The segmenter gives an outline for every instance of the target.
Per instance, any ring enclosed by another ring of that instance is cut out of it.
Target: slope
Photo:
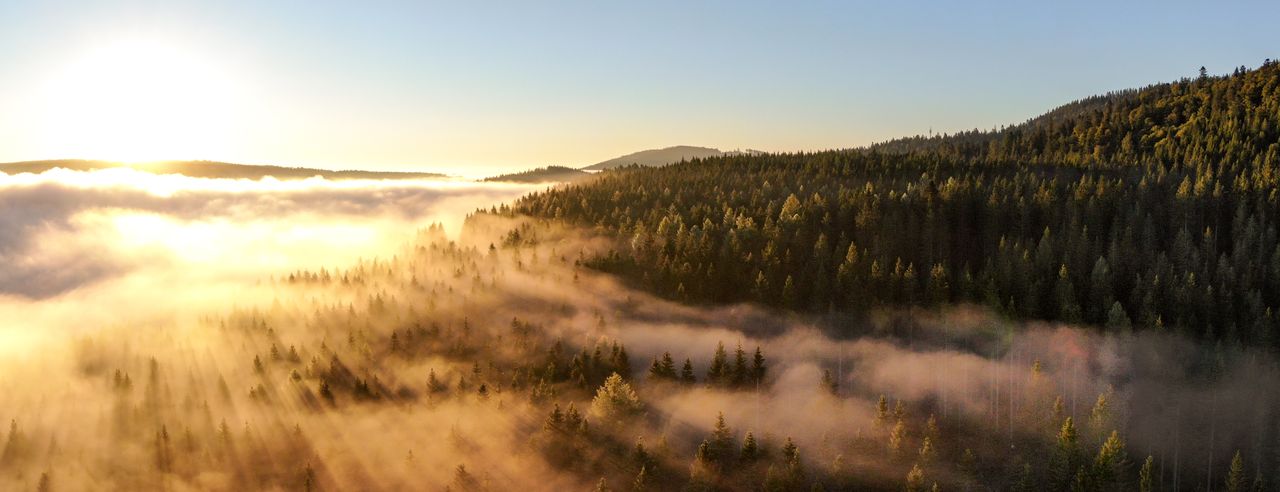
[[[1280,143],[1280,64],[1272,63],[1231,75],[1163,84],[1071,104],[1005,131],[897,141],[863,150],[705,158],[661,168],[622,169],[585,184],[533,194],[517,202],[511,212],[562,219],[615,232],[617,250],[590,260],[593,267],[616,273],[660,295],[692,302],[754,302],[786,310],[861,312],[882,305],[931,306],[959,303],[981,303],[1016,317],[1089,323],[1113,329],[1177,330],[1199,339],[1222,340],[1280,348]]]

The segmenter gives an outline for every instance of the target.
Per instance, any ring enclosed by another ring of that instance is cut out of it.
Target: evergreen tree
[[[906,477],[905,484],[905,490],[908,492],[925,492],[925,481],[923,469],[917,464],[912,466]]]
[[[831,395],[838,395],[839,389],[839,382],[834,378],[829,369],[823,371],[821,386],[824,389]]]
[[[730,372],[731,385],[734,387],[742,387],[747,383],[751,376],[747,364],[746,354],[742,347],[741,343],[739,342],[735,351],[734,362]]]
[[[876,407],[876,413],[874,421],[874,424],[877,429],[883,429],[888,425],[889,419],[889,410],[886,396],[882,394],[879,397]]]
[[[929,437],[924,437],[918,454],[918,464],[923,467],[928,467],[932,462],[936,453],[933,446],[932,441]]]
[[[729,370],[726,351],[722,342],[718,344],[707,372],[706,380],[708,384],[715,385],[724,385],[728,382]]]
[[[680,379],[683,384],[690,385],[696,383],[696,380],[690,359],[686,359],[682,367],[681,372]]]
[[[600,422],[609,423],[617,423],[630,418],[641,411],[642,405],[637,395],[630,385],[618,373],[612,373],[597,390],[591,405],[591,412]]]
[[[1072,417],[1067,417],[1057,435],[1057,442],[1050,460],[1050,478],[1055,489],[1060,490],[1066,490],[1072,485],[1079,462],[1079,450],[1078,435]]]
[[[1112,431],[1109,437],[1102,445],[1094,460],[1092,476],[1094,487],[1103,490],[1122,490],[1122,480],[1127,462],[1124,453],[1124,444],[1117,431]]]
[[[903,448],[907,437],[906,431],[906,427],[902,419],[898,419],[891,431],[888,440],[888,444],[889,456],[894,459],[902,457]]]
[[[1139,492],[1154,492],[1154,487],[1153,473],[1154,459],[1152,456],[1148,456],[1145,461],[1144,461],[1139,473]]]
[[[751,372],[751,382],[757,385],[762,384],[767,372],[766,362],[760,347],[757,346],[753,357]]]
[[[648,471],[648,467],[642,467],[633,481],[632,486],[632,490],[635,492],[644,492],[650,490]]]
[[[1231,462],[1229,471],[1225,483],[1225,488],[1227,492],[1244,492],[1248,487],[1247,480],[1244,475],[1244,470],[1242,457],[1240,451],[1237,450]]]
[[[741,461],[745,464],[753,463],[758,460],[760,451],[753,433],[749,432],[745,436],[739,456]]]

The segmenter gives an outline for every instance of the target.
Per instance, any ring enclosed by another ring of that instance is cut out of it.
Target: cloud
[[[1187,479],[1234,449],[1263,449],[1265,421],[1274,418],[1280,374],[1273,356],[1227,347],[1204,347],[1171,333],[1103,334],[1088,327],[1012,322],[977,306],[875,312],[863,317],[790,315],[748,305],[690,306],[659,299],[574,264],[576,259],[609,248],[608,239],[562,224],[481,216],[462,226],[465,213],[524,194],[533,187],[447,182],[295,182],[206,180],[115,171],[104,174],[60,172],[0,177],[0,257],[7,266],[0,277],[0,407],[39,445],[25,475],[0,473],[0,487],[29,488],[43,466],[69,487],[155,489],[161,475],[175,488],[296,487],[301,468],[310,465],[327,488],[405,489],[449,484],[461,463],[495,489],[533,483],[548,489],[586,489],[599,479],[552,466],[536,452],[543,419],[552,403],[586,408],[592,390],[562,384],[559,393],[536,403],[512,381],[545,370],[546,346],[563,342],[568,358],[600,341],[625,343],[647,411],[642,425],[592,436],[626,447],[642,435],[648,443],[667,442],[674,451],[668,468],[687,474],[690,455],[722,411],[739,438],[748,430],[774,449],[791,436],[817,471],[842,452],[857,474],[898,482],[906,471],[881,466],[883,441],[862,449],[847,443],[880,439],[872,424],[879,395],[906,402],[917,421],[931,414],[985,430],[1052,435],[1047,416],[1055,396],[1063,396],[1069,414],[1086,423],[1100,393],[1114,398],[1106,426],[1122,430],[1133,451],[1180,461]],[[767,383],[740,391],[648,385],[643,374],[651,358],[670,351],[679,363],[688,358],[701,379],[718,344],[762,349],[770,367]],[[407,396],[366,403],[339,389],[339,404],[325,410],[315,404],[321,375],[336,357],[352,374]],[[195,443],[168,475],[156,472],[156,435],[164,429],[179,443],[189,431]],[[394,353],[391,336],[404,345],[410,328],[437,330],[420,354]],[[526,225],[539,244],[490,250],[510,229]],[[131,375],[135,389],[124,396],[110,385],[116,369]],[[425,383],[433,372],[451,389],[447,396],[430,396]],[[514,318],[537,326],[531,341],[517,338],[511,327]],[[271,347],[300,352],[298,363],[271,362]],[[493,387],[488,400],[474,396],[477,369]],[[424,224],[449,223],[450,234],[414,234]],[[289,274],[329,275],[329,280],[287,282]],[[841,383],[835,395],[820,385],[824,371]],[[1096,428],[1080,425],[1086,443],[1096,439]],[[267,402],[249,395],[260,384],[270,396]],[[466,377],[471,389],[455,390]]]
[[[168,226],[170,234],[192,234],[199,225],[214,226],[218,234],[204,239],[213,242],[237,242],[256,232],[268,234],[293,233],[306,235],[305,227],[346,236],[387,232],[393,230],[410,231],[430,221],[448,221],[455,229],[466,212],[527,193],[533,186],[448,180],[367,180],[329,181],[319,178],[298,181],[206,179],[172,175],[154,175],[129,169],[112,169],[84,172],[56,169],[40,174],[0,175],[0,265],[0,293],[31,298],[47,298],[127,272],[144,262],[154,262],[156,253],[182,255],[183,251],[159,251],[149,247],[144,255],[118,247],[122,242],[138,248],[137,234],[158,234],[166,231],[141,231],[137,226]],[[257,230],[236,230],[238,225],[251,225]],[[149,223],[136,217],[152,217]],[[113,220],[122,217],[134,217],[123,221]],[[313,237],[316,242],[331,238]]]

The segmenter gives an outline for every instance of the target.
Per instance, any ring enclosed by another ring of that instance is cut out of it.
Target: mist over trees
[[[1202,340],[1280,349],[1280,244],[1277,239],[1280,179],[1280,63],[1269,62],[1256,69],[1114,93],[1070,104],[1026,123],[996,131],[898,140],[861,150],[707,158],[661,168],[634,168],[608,173],[594,181],[531,194],[502,212],[561,219],[613,233],[621,239],[614,251],[587,260],[595,268],[628,276],[637,284],[672,299],[714,303],[750,301],[789,310],[813,312],[860,312],[875,306],[934,306],[962,302],[982,304],[1015,317],[1092,324],[1116,332],[1132,329],[1178,332]]]
[[[339,268],[302,269],[275,276],[235,307],[200,314],[195,323],[103,329],[78,338],[47,366],[29,368],[81,388],[65,394],[7,379],[1,408],[11,417],[0,462],[0,478],[10,487],[47,490],[276,488],[288,490],[496,490],[518,486],[538,490],[932,490],[1129,490],[1146,480],[1163,491],[1198,484],[1270,484],[1279,447],[1275,360],[1244,349],[1223,349],[1196,360],[1197,346],[1174,334],[1103,335],[1074,328],[1013,324],[980,311],[946,308],[933,313],[885,310],[865,321],[775,315],[746,306],[723,310],[686,306],[627,289],[579,261],[604,251],[611,241],[549,222],[476,215],[456,241],[432,226],[404,248]],[[848,326],[863,334],[856,338],[832,336]]]
[[[0,490],[768,490],[1006,490],[1025,491],[1280,490],[1280,249],[1276,231],[1280,64],[1261,67],[1083,100],[1006,130],[894,141],[869,149],[799,154],[734,154],[655,168],[627,167],[468,215],[455,235],[434,223],[396,245],[351,241],[352,256],[339,257],[303,228],[284,256],[324,260],[202,290],[169,280],[210,281],[164,270],[196,267],[173,259],[36,296],[0,297],[0,307],[58,329],[0,335],[15,349],[0,364]],[[0,202],[55,192],[66,209],[38,222],[28,213],[5,214],[25,232],[63,223],[66,237],[89,234],[82,217],[117,219],[141,212],[183,222],[213,222],[225,236],[302,221],[300,213],[267,220],[269,210],[305,205],[309,221],[384,221],[379,227],[409,231],[456,194],[355,186],[307,193],[245,186],[226,196],[208,182],[164,196],[100,186],[73,190],[43,182],[16,186]],[[126,292],[136,305],[57,304],[95,286]],[[13,258],[38,258],[47,243],[11,239]],[[104,234],[118,243],[100,251],[161,251]],[[236,214],[206,213],[210,202],[235,205]],[[162,231],[202,231],[157,221],[145,222]],[[325,235],[370,233],[353,224]],[[243,254],[270,256],[253,244]]]

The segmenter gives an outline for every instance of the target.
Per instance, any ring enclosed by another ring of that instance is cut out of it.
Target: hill
[[[317,176],[332,180],[355,179],[413,179],[446,177],[442,174],[433,173],[344,170],[337,171],[296,167],[289,167],[265,165],[249,165],[207,161],[171,161],[135,164],[124,164],[104,161],[86,160],[43,160],[0,164],[0,171],[8,174],[29,173],[39,173],[56,168],[84,171],[122,167],[126,167],[157,174],[176,174],[200,178],[259,179],[268,176],[283,180],[305,179]]]
[[[897,140],[865,149],[808,153],[709,157],[660,168],[624,168],[582,185],[532,194],[518,201],[510,212],[566,220],[615,232],[617,250],[590,260],[590,264],[672,299],[714,303],[750,301],[786,310],[860,313],[873,306],[934,306],[955,303],[982,303],[1015,317],[1085,323],[1119,329],[1177,330],[1197,339],[1280,348],[1280,107],[1280,63],[1268,62],[1257,69],[1151,86],[1078,101],[1002,131]]]
[[[1076,165],[1157,163],[1162,165],[1217,166],[1222,163],[1243,164],[1259,159],[1272,162],[1280,158],[1280,104],[1276,76],[1280,63],[1269,61],[1255,71],[1240,67],[1227,76],[1206,76],[1115,92],[1074,101],[1025,122],[994,131],[974,131],[930,137],[909,137],[874,145],[870,149],[892,153],[924,152],[951,157]]]
[[[593,173],[577,169],[560,166],[548,166],[531,170],[486,178],[484,181],[495,182],[536,183],[547,182],[572,182],[591,177]]]
[[[717,157],[725,154],[719,150],[711,148],[690,146],[674,146],[661,149],[655,149],[640,151],[604,161],[581,169],[589,171],[598,171],[633,165],[638,165],[648,167],[663,166],[686,160],[698,158]]]

